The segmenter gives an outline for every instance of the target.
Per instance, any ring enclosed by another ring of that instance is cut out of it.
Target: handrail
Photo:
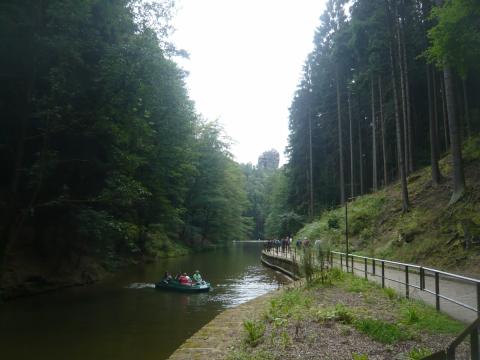
[[[439,270],[413,264],[405,263],[382,259],[375,258],[353,254],[348,254],[348,257],[352,259],[352,266],[353,264],[353,258],[361,259],[365,259],[365,269],[366,269],[368,259],[372,261],[372,267],[375,262],[379,262],[383,267],[386,264],[394,264],[403,267],[403,269],[399,268],[396,270],[403,272],[405,275],[406,281],[388,278],[383,273],[381,276],[374,273],[373,276],[378,277],[382,277],[382,287],[384,287],[384,280],[387,280],[401,284],[406,286],[406,297],[409,298],[409,289],[410,287],[419,289],[435,296],[436,298],[436,309],[440,311],[440,298],[472,311],[477,312],[477,317],[480,313],[480,280]],[[468,282],[475,286],[476,286],[477,298],[477,306],[475,307],[469,305],[441,294],[440,293],[440,274],[448,277],[448,281],[455,281]],[[420,285],[419,287],[409,283],[407,277],[412,268],[419,271],[420,279]],[[432,276],[425,273],[427,271],[434,274],[435,282],[435,291],[430,290],[425,287],[425,276]],[[331,254],[339,255],[342,262],[342,257],[347,258],[346,253],[335,251],[331,251]],[[365,270],[351,267],[354,269],[365,273]]]
[[[470,349],[471,353],[470,356],[472,360],[480,360],[479,343],[479,338],[480,318],[477,318],[474,322],[467,327],[451,342],[447,348],[425,357],[421,360],[455,360],[455,355],[456,349],[470,334]]]
[[[356,270],[365,274],[367,280],[369,274],[375,277],[381,277],[382,281],[382,287],[385,287],[385,280],[394,282],[405,285],[405,296],[409,298],[409,288],[419,289],[435,296],[436,308],[440,312],[440,298],[477,313],[477,319],[463,330],[445,349],[424,358],[422,360],[454,360],[456,348],[466,337],[470,335],[471,360],[480,360],[480,347],[479,343],[480,321],[480,280],[431,268],[417,265],[369,257],[353,254],[346,254],[342,252],[334,251],[330,251],[327,259],[333,268],[333,254],[340,255],[340,265],[343,270],[343,260],[348,270],[350,258],[351,262],[350,270]],[[445,281],[471,282],[476,286],[477,304],[476,308],[469,305],[448,297],[440,293],[440,274]],[[387,277],[385,273],[385,264],[394,264],[404,268],[396,268],[398,272],[403,272],[405,276],[404,281]],[[291,249],[281,250],[273,248],[274,254],[286,254],[295,264],[297,257],[296,247],[293,252]],[[435,281],[435,290],[433,291],[426,288],[425,283],[425,277],[430,275],[424,273],[427,271],[433,273]],[[411,284],[409,280],[409,273],[413,268],[415,273],[419,272],[420,280],[420,285]],[[354,266],[354,258],[360,259],[364,259],[364,269],[359,268]],[[376,262],[381,266],[381,275],[377,275],[376,270]],[[367,262],[371,260],[371,272],[369,271]],[[443,276],[450,277],[446,280]]]

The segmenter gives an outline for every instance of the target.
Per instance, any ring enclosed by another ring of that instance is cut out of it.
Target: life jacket
[[[182,275],[179,278],[180,285],[181,284],[189,284],[189,282],[186,276]]]

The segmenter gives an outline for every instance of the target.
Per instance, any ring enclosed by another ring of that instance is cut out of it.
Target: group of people
[[[289,250],[293,240],[291,237],[286,237],[282,239],[268,240],[265,244],[265,246],[267,250],[273,249],[277,249],[281,248],[283,252],[287,251]]]
[[[166,282],[167,283],[173,280],[177,280],[180,284],[190,286],[199,284],[203,283],[203,280],[199,270],[196,270],[192,277],[188,276],[187,273],[183,272],[184,273],[178,273],[175,277],[171,277],[173,276],[167,272],[165,272],[164,277],[162,281]]]
[[[267,251],[274,249],[280,250],[280,248],[282,252],[287,252],[289,251],[293,241],[292,237],[286,237],[282,239],[269,240],[265,243],[265,247]],[[306,236],[302,239],[297,239],[295,242],[295,246],[297,249],[306,248],[310,247],[312,245],[310,241]],[[317,239],[314,243],[315,247],[317,248],[321,247],[321,240]]]

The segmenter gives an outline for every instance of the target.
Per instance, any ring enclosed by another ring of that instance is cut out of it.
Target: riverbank
[[[70,254],[62,258],[56,254],[40,255],[30,250],[34,245],[28,242],[20,243],[10,249],[9,255],[0,282],[0,300],[8,300],[43,293],[69,287],[89,285],[106,279],[129,267],[153,262],[163,259],[180,257],[195,253],[199,253],[216,249],[216,246],[207,246],[203,248],[195,248],[170,241],[164,243],[157,249],[148,249],[150,251],[125,254],[115,254],[115,256],[102,256],[84,253]]]
[[[295,285],[273,295],[266,306],[250,316],[250,324],[244,330],[226,358],[234,360],[255,359],[368,359],[416,359],[441,349],[463,330],[463,324],[437,312],[432,308],[420,302],[398,298],[392,289],[382,289],[372,283],[334,269],[327,277],[324,283],[318,278],[308,285],[299,282]],[[468,350],[464,345],[456,354],[463,359]]]

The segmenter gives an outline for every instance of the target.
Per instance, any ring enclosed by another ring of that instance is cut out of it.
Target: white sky
[[[190,54],[190,60],[179,60],[180,65],[190,73],[187,80],[190,97],[196,104],[196,110],[209,120],[219,119],[229,137],[235,141],[231,149],[237,161],[256,164],[258,156],[264,151],[274,148],[280,152],[281,163],[285,162],[284,149],[287,144],[288,130],[288,110],[301,75],[302,67],[307,55],[313,48],[313,37],[326,0],[177,0],[177,12],[172,24],[176,29],[172,39],[178,48],[187,50]]]

